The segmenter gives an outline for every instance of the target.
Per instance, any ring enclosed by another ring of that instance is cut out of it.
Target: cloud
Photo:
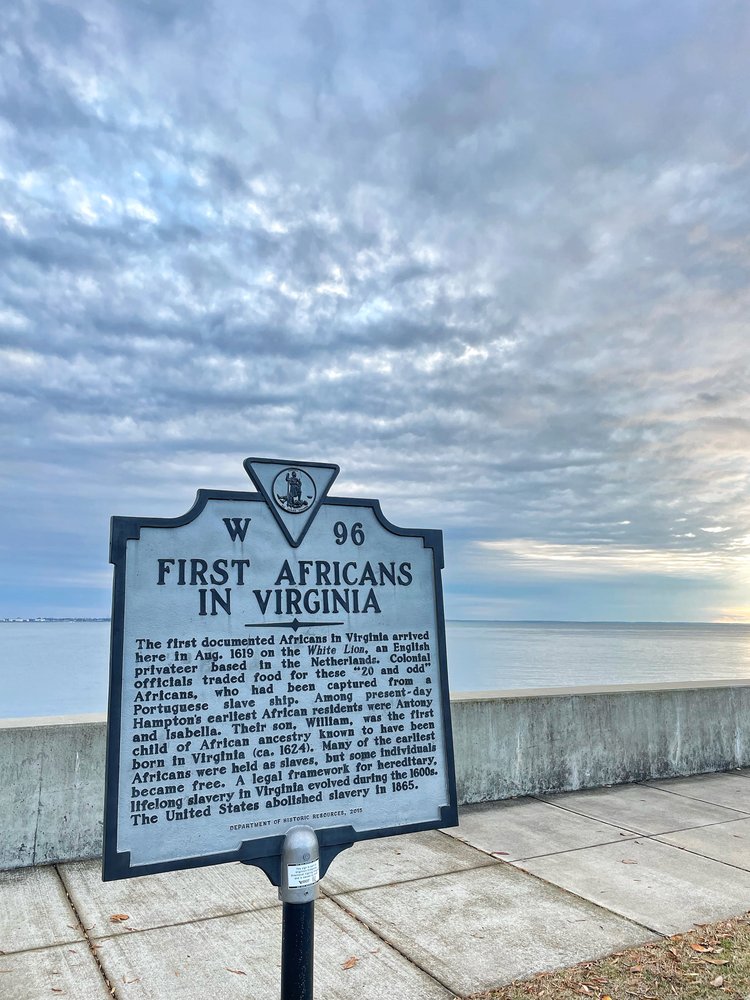
[[[244,3],[115,4],[81,0],[73,5],[24,3],[10,10],[5,29],[0,137],[0,418],[8,527],[17,566],[30,523],[46,535],[49,564],[73,559],[96,580],[109,513],[176,513],[200,486],[244,487],[240,461],[250,453],[339,461],[341,492],[380,495],[392,520],[443,526],[457,566],[478,542],[567,547],[601,548],[603,563],[649,574],[659,553],[692,566],[745,557],[748,513],[748,351],[750,176],[746,106],[749,21],[741,8],[702,1],[612,5],[466,2],[377,6],[298,2],[256,13]],[[454,597],[463,610],[487,597]],[[108,597],[91,585],[97,614]],[[13,579],[6,575],[6,602],[13,602]],[[75,523],[75,543],[59,526]],[[711,593],[702,614],[716,613]]]
[[[627,575],[636,576],[656,575],[664,577],[698,578],[702,577],[725,578],[733,558],[723,553],[707,554],[701,550],[691,551],[639,547],[612,542],[582,545],[531,541],[523,539],[510,539],[501,542],[481,541],[474,543],[473,561],[477,572],[492,573],[492,563],[514,568],[517,575],[527,574],[533,577],[544,578],[561,576],[566,578],[583,577],[589,579],[598,577],[621,578]]]

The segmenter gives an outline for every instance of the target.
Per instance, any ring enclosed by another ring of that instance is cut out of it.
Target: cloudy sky
[[[107,562],[110,514],[175,516],[189,508],[197,488],[250,489],[241,461],[249,455],[336,462],[343,468],[334,493],[379,497],[393,522],[445,530],[447,612],[453,618],[624,620],[750,620],[750,285],[750,5],[743,0],[543,0],[333,0],[256,3],[245,0],[81,0],[71,5],[20,0],[4,6],[0,53],[0,385],[1,452],[0,615],[108,615],[112,572]]]

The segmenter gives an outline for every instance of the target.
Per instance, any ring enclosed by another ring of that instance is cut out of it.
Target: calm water
[[[449,672],[453,691],[470,691],[579,685],[750,678],[750,625],[718,625],[447,622]],[[0,623],[0,718],[99,712],[106,710],[109,639],[109,623],[54,622],[50,623]]]

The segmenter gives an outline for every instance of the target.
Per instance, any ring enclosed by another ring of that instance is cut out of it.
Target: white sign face
[[[280,838],[292,825],[350,829],[347,841],[455,823],[455,793],[445,670],[438,532],[404,533],[385,522],[375,501],[324,500],[316,466],[265,463],[270,495],[201,493],[193,511],[175,521],[114,519],[113,558],[116,568],[105,841],[105,878],[117,878],[200,863],[254,858],[252,842],[263,841],[261,854],[269,854],[268,838]],[[287,522],[298,504],[301,521],[286,532],[270,501],[275,496]]]

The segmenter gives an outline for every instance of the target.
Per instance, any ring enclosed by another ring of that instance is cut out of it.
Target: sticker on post
[[[288,884],[289,888],[297,888],[312,885],[319,881],[319,860],[316,860],[303,864],[287,866]]]

